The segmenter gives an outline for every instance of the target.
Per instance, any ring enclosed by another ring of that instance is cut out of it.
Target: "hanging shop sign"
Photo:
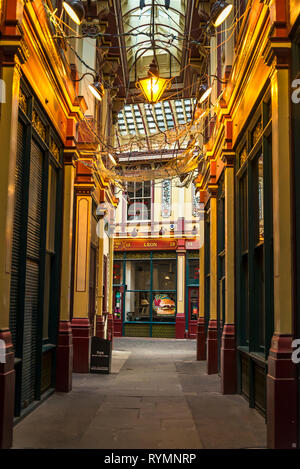
[[[146,239],[137,239],[132,241],[124,240],[114,240],[114,251],[123,251],[152,250],[177,250],[177,240]]]

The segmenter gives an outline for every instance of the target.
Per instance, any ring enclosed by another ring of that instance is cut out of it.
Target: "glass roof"
[[[165,101],[154,104],[150,104],[144,103],[125,105],[118,115],[117,138],[119,145],[127,142],[129,137],[147,138],[159,134],[164,131],[173,129],[190,122],[192,118],[193,108],[195,101],[193,98],[189,99],[181,99]],[[153,148],[153,144],[149,138],[148,145],[148,149]]]
[[[131,71],[130,76],[132,81],[135,77],[135,72],[138,78],[147,75],[148,68],[153,58],[153,51],[151,41],[149,36],[152,28],[152,7],[154,10],[154,28],[156,55],[159,66],[159,71],[161,76],[170,77],[170,64],[172,76],[176,76],[180,74],[180,68],[182,52],[182,38],[184,33],[186,4],[187,0],[172,0],[170,3],[170,8],[166,9],[164,5],[164,0],[145,0],[145,7],[141,10],[139,6],[140,2],[137,0],[121,0],[123,19],[124,33],[128,34],[125,38],[128,62]]]
[[[169,129],[185,124],[191,120],[193,108],[194,99],[179,99],[177,100],[160,102],[153,105],[145,103],[126,105],[118,115],[118,133],[120,137],[129,135],[144,136],[149,136],[158,132],[162,132]]]

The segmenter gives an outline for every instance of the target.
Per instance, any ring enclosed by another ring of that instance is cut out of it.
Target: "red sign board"
[[[147,250],[151,251],[152,250],[177,250],[177,240],[175,239],[169,240],[171,239],[146,239],[124,240],[120,240],[114,239],[114,251],[130,251]]]

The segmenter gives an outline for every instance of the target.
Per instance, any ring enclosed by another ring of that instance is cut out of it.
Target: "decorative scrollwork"
[[[22,110],[25,114],[27,114],[28,108],[27,98],[26,96],[20,88],[19,97],[19,105]]]
[[[50,147],[49,147],[51,152],[57,161],[61,160],[60,159],[60,152],[59,148],[56,144],[52,138],[50,142]]]
[[[192,184],[192,213],[193,217],[197,217],[199,216],[200,208],[200,194],[198,193],[196,193],[196,188],[195,184]]]
[[[45,142],[46,139],[46,127],[43,123],[36,111],[33,111],[32,116],[32,123],[35,129],[40,136]]]
[[[171,180],[167,179],[162,182],[162,216],[163,218],[167,218],[171,216]]]
[[[239,163],[240,163],[239,165],[240,167],[243,166],[243,165],[247,159],[248,156],[246,146],[244,146],[242,151],[241,152],[239,156]]]
[[[252,134],[252,146],[254,146],[256,144],[260,137],[263,128],[262,121],[262,120],[261,117],[255,126],[253,130],[251,136]]]

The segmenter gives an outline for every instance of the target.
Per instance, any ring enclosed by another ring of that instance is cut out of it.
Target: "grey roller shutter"
[[[23,364],[22,375],[22,397],[21,399],[23,408],[30,404],[35,398],[36,366],[37,354],[36,348],[37,344],[38,311],[39,301],[40,254],[41,225],[42,209],[43,171],[43,153],[35,142],[32,140],[30,162],[29,193],[28,218],[27,245],[26,274],[24,320]]]
[[[17,150],[15,176],[15,202],[13,226],[12,253],[11,270],[10,304],[10,330],[12,334],[12,339],[15,350],[17,343],[17,326],[19,306],[20,286],[20,263],[22,219],[23,201],[24,168],[24,138],[25,136],[24,127],[19,121],[18,125],[17,136]]]

